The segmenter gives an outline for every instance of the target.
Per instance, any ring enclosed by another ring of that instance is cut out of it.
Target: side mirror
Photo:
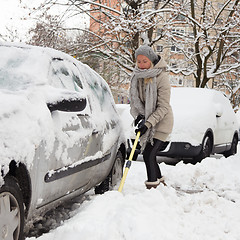
[[[47,103],[47,107],[49,108],[50,112],[56,111],[56,110],[60,111],[71,112],[78,112],[84,110],[86,106],[86,99],[84,98],[79,98],[75,99],[64,99],[51,103]]]

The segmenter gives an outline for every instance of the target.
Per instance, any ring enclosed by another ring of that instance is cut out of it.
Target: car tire
[[[133,144],[134,146],[135,139],[131,139],[131,140],[128,140],[127,157],[126,155],[127,159],[129,159],[132,149]],[[138,157],[138,155],[142,152],[140,151],[141,147],[139,143],[139,141],[136,146],[136,147],[135,151],[131,160],[136,161]],[[130,141],[131,141],[132,145],[130,145]]]
[[[101,194],[105,193],[105,192],[113,189],[121,179],[123,175],[123,171],[124,161],[122,154],[120,151],[118,151],[115,159],[114,164],[111,170],[111,171],[105,180],[99,185],[95,187],[95,194]]]
[[[139,154],[137,150],[136,149],[131,160],[136,161],[137,159]],[[132,149],[133,148],[128,148],[127,151],[127,159],[129,159]]]
[[[223,153],[224,157],[226,157],[226,158],[230,156],[235,155],[237,152],[238,138],[235,134],[234,136],[231,144],[231,146],[230,150],[226,151]]]
[[[203,140],[202,143],[202,147],[200,152],[199,155],[198,155],[192,159],[191,163],[195,164],[202,161],[204,158],[209,157],[210,157],[210,155],[212,151],[212,145],[213,145],[211,137],[208,135],[206,135]]]
[[[22,195],[21,191],[17,182],[13,177],[9,176],[7,176],[4,180],[4,184],[0,189],[0,238],[2,239],[23,240],[24,238],[23,234],[24,222],[24,208]]]

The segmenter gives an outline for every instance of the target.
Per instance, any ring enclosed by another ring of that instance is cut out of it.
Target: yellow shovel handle
[[[120,185],[118,189],[119,192],[121,192],[123,188],[123,186],[125,182],[127,175],[128,172],[131,165],[131,162],[136,148],[138,141],[138,140],[140,136],[140,131],[139,131],[136,136],[133,147],[132,148],[129,158],[129,159],[126,164],[125,170],[124,171],[123,176],[121,180]]]

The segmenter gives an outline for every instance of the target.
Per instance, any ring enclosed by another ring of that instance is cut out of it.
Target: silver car
[[[0,45],[0,100],[1,104],[0,113],[0,166],[1,170],[0,181],[0,239],[23,239],[26,231],[34,220],[52,208],[67,200],[94,188],[96,193],[102,193],[112,188],[121,179],[125,157],[125,142],[118,114],[117,114],[113,98],[107,83],[92,69],[66,54],[52,49],[15,44],[1,44]]]

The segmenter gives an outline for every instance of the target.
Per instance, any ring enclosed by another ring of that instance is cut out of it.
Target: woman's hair
[[[158,59],[155,59],[153,62],[154,67],[160,60],[161,58],[158,54]]]

